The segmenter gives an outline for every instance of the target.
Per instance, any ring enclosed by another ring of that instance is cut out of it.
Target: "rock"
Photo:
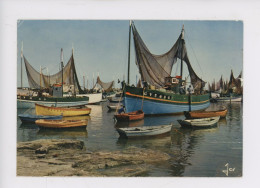
[[[110,152],[106,151],[92,152],[86,151],[83,142],[78,140],[68,140],[60,139],[58,140],[39,140],[28,142],[21,142],[17,144],[17,175],[20,176],[100,176],[129,176],[146,176],[151,168],[157,163],[162,161],[166,161],[171,158],[168,154],[153,150],[133,147],[120,151],[116,151]]]

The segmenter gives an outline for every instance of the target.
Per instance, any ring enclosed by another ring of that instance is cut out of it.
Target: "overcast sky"
[[[54,74],[60,70],[60,52],[62,47],[64,52],[64,63],[67,63],[71,55],[73,45],[74,51],[74,56],[77,74],[81,85],[83,85],[84,74],[89,81],[89,87],[92,87],[93,77],[94,73],[95,80],[98,74],[103,82],[107,82],[118,79],[122,80],[124,74],[126,79],[127,77],[128,40],[129,24],[129,20],[112,21],[90,20],[65,20],[61,21],[45,20],[21,20],[18,21],[17,40],[17,85],[21,86],[21,59],[20,55],[21,51],[21,44],[23,40],[23,54],[29,62],[36,70],[40,71],[40,66],[47,67],[50,74]],[[189,57],[193,68],[199,77],[206,81],[211,83],[214,79],[218,80],[222,74],[225,80],[229,78],[231,69],[232,69],[236,78],[242,70],[243,64],[243,23],[240,21],[147,21],[135,20],[135,25],[143,40],[151,52],[158,55],[166,52],[173,46],[181,32],[182,26],[184,23],[185,31],[185,39]],[[136,78],[140,78],[136,64],[133,45],[133,39],[131,39],[131,63],[130,80],[131,84],[136,84]],[[179,74],[180,66],[178,62],[173,68],[172,75]],[[28,86],[28,82],[23,64],[23,86]],[[188,75],[186,66],[184,66],[184,76]],[[46,68],[42,73],[47,73]]]

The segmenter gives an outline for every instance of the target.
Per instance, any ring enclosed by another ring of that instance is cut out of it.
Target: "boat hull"
[[[88,97],[89,99],[88,104],[96,104],[101,102],[102,100],[102,93],[90,93],[88,94],[78,94],[75,96],[80,97]],[[67,93],[65,96],[65,94],[62,96],[69,97],[69,96]]]
[[[55,98],[47,97],[34,97],[22,96],[18,96],[17,101],[17,108],[19,109],[26,108],[24,109],[31,108],[35,108],[35,103],[36,103],[47,106],[55,106],[60,107],[65,106],[69,106],[84,105],[88,104],[88,97],[81,97],[77,98],[73,97]]]
[[[217,117],[206,118],[196,119],[178,120],[177,120],[182,127],[187,128],[210,128],[216,126],[218,121],[219,121],[220,117],[219,116]]]
[[[194,112],[196,111],[192,112],[184,112],[185,117],[190,119],[201,118],[207,118],[220,116],[220,118],[225,118],[227,113],[227,109],[219,111],[204,111]]]
[[[139,111],[128,113],[117,114],[113,117],[115,117],[117,121],[133,121],[140,120],[144,118],[144,114],[143,111],[139,110],[141,111]]]
[[[146,116],[147,115],[155,115],[160,114],[158,115],[169,114],[177,114],[182,113],[185,111],[189,111],[189,108],[191,108],[191,111],[200,110],[208,108],[210,104],[209,99],[209,94],[201,95],[191,95],[191,105],[189,105],[189,96],[187,95],[174,94],[155,90],[146,90],[143,95],[143,88],[138,88],[126,86],[125,94],[124,99],[124,103],[127,113],[129,112],[136,111],[142,108]],[[143,102],[143,108],[141,107]]]
[[[59,115],[61,116],[48,116],[36,115],[20,114],[18,116],[22,122],[23,123],[35,123],[36,120],[42,119],[57,120],[61,120],[63,116]]]
[[[64,117],[69,116],[74,116],[89,115],[91,111],[91,108],[85,108],[87,107],[81,108],[77,108],[71,107],[73,108],[54,107],[50,107],[37,104],[35,104],[35,110],[37,115],[45,115],[49,116],[53,115],[63,115]]]
[[[230,97],[232,98],[228,97],[224,97],[216,98],[214,99],[217,100],[217,102],[242,102],[242,96],[238,96],[240,97]]]
[[[141,127],[123,128],[117,128],[117,130],[120,136],[123,137],[131,138],[138,137],[145,137],[156,136],[168,133],[171,131],[172,125],[162,125],[160,126],[147,126]]]
[[[114,110],[119,109],[123,107],[120,103],[119,105],[107,105],[108,109],[110,110]]]
[[[82,127],[86,127],[87,125],[87,120],[41,120],[41,119],[34,122],[41,128],[47,128],[58,129],[71,128]]]

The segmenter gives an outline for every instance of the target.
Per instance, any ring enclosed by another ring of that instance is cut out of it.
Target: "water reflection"
[[[79,128],[61,129],[39,129],[37,133],[38,136],[43,137],[63,138],[82,138],[82,137],[86,138],[88,137],[88,133],[86,128],[84,127],[79,127]]]
[[[119,146],[123,147],[136,146],[144,148],[167,148],[169,149],[171,145],[171,137],[170,133],[168,134],[159,136],[151,137],[133,138],[131,139],[119,137],[117,143]]]
[[[220,118],[219,122],[218,123],[219,126],[223,125],[227,125],[227,121],[226,117],[224,118]]]
[[[132,127],[139,127],[144,125],[144,119],[136,121],[120,121],[122,122],[118,121],[116,122],[115,125],[116,128]]]
[[[209,109],[214,110],[219,109],[222,105],[226,106],[228,110],[227,117],[219,120],[217,127],[206,129],[183,129],[176,120],[181,119],[185,119],[184,115],[171,116],[145,117],[143,120],[131,122],[119,122],[115,123],[113,118],[115,111],[107,112],[107,103],[99,105],[88,105],[92,110],[90,116],[81,116],[76,118],[88,120],[88,125],[86,129],[55,130],[39,129],[37,125],[33,124],[22,124],[17,116],[17,141],[24,141],[40,139],[57,139],[61,138],[66,139],[78,139],[83,140],[87,148],[92,151],[96,151],[105,150],[109,151],[116,150],[123,150],[128,147],[137,147],[153,149],[159,152],[165,152],[171,156],[170,160],[156,164],[147,176],[212,176],[226,176],[222,172],[224,165],[228,162],[232,162],[232,166],[236,166],[236,171],[229,176],[238,176],[242,174],[242,148],[243,144],[242,137],[243,125],[242,127],[243,117],[243,107],[242,103],[219,103],[211,104]],[[162,137],[153,137],[141,139],[128,139],[120,138],[115,128],[126,127],[151,126],[169,124],[174,123],[170,134]],[[34,113],[34,109],[27,110],[25,109],[18,109],[18,114],[23,113]],[[66,117],[63,119],[69,119],[73,117]]]
[[[76,116],[64,117],[61,119],[66,120],[87,120],[87,121],[92,118],[88,115],[84,115],[86,116]]]
[[[186,167],[189,166],[193,165],[191,159],[202,143],[205,142],[205,135],[210,133],[214,133],[213,134],[219,130],[218,127],[214,127],[216,128],[204,129],[187,129],[181,128],[177,129],[173,129],[171,137],[172,139],[171,145],[171,149],[169,153],[173,156],[170,161],[170,166],[171,170],[170,172],[172,176],[183,176]]]

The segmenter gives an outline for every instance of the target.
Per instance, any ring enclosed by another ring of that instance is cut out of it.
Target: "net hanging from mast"
[[[187,65],[192,84],[194,88],[200,88],[205,86],[206,82],[205,82],[197,76],[192,67],[189,60],[185,43],[184,39],[182,39],[182,33],[179,37],[171,49],[167,52],[161,55],[156,55],[151,53],[143,41],[138,32],[133,22],[132,25],[132,29],[134,41],[136,58],[136,63],[139,69],[141,76],[142,81],[150,84],[158,88],[164,87],[165,77],[170,77],[173,65],[177,62],[177,59],[181,59],[181,53],[183,60]]]
[[[98,84],[103,88],[105,92],[109,92],[113,90],[114,89],[112,89],[114,85],[114,81],[108,82],[102,82],[99,76],[98,75],[96,84]]]
[[[55,74],[51,75],[46,75],[41,73],[41,71],[39,72],[31,66],[27,59],[24,56],[24,61],[27,75],[29,84],[30,87],[36,89],[45,88],[49,88],[54,84],[61,84],[62,80],[62,70]],[[81,93],[79,94],[83,93],[83,91],[80,86],[79,83],[75,67],[73,54],[72,54],[68,62],[64,68],[63,69],[63,83],[64,85],[63,90],[66,92],[70,90],[70,86],[73,85],[75,88],[76,92]]]

